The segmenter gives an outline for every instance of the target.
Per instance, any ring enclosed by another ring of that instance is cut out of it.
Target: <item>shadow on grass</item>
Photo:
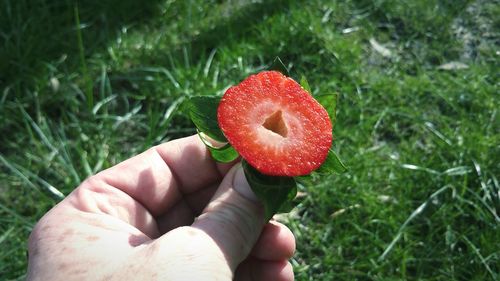
[[[193,56],[208,55],[216,46],[229,42],[236,42],[243,39],[255,28],[255,24],[276,13],[286,11],[288,5],[288,1],[280,0],[273,0],[269,1],[264,1],[261,3],[248,4],[243,8],[239,9],[218,21],[216,25],[209,29],[202,31],[199,36],[194,37],[191,41]]]
[[[195,8],[193,3],[185,2],[172,4],[161,0],[125,1],[116,0],[102,1],[94,0],[86,1],[62,0],[50,1],[42,0],[34,2],[29,0],[2,0],[0,11],[0,89],[14,88],[18,93],[27,86],[29,88],[35,86],[42,70],[56,72],[55,68],[63,62],[69,73],[73,70],[81,72],[84,67],[81,56],[88,57],[116,38],[123,28],[141,25],[150,21],[169,9],[175,9],[173,21],[178,19],[180,23],[187,10]],[[205,56],[214,48],[227,40],[237,40],[243,38],[253,28],[254,24],[275,13],[284,9],[288,2],[280,0],[254,3],[248,1],[241,1],[237,4],[227,5],[226,12],[213,9],[221,14],[213,24],[207,25],[205,29],[192,34],[186,33],[184,44],[189,44],[193,59]],[[183,51],[181,45],[172,46],[174,56]],[[163,60],[159,53],[157,58],[150,58],[151,61]],[[214,3],[214,7],[225,6],[222,4]],[[80,33],[84,42],[78,41]],[[192,19],[201,22],[205,19]],[[234,9],[234,5],[242,9]]]
[[[74,64],[79,64],[80,51],[86,55],[98,49],[116,36],[118,30],[125,26],[146,22],[158,13],[159,0],[127,1],[118,0],[100,1],[96,0],[84,1],[60,0],[53,1],[9,0],[2,0],[0,11],[0,90],[7,86],[14,87],[33,86],[37,77],[41,70],[51,67],[67,59]],[[79,44],[78,36],[79,30],[83,36],[83,44]],[[80,25],[76,25],[78,16]]]

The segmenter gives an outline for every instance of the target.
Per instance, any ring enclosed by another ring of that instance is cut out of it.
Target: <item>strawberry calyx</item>
[[[241,156],[246,177],[252,189],[264,206],[267,220],[276,213],[286,211],[284,206],[293,206],[297,187],[296,180],[301,181],[313,172],[321,175],[346,172],[346,167],[331,148],[333,137],[332,130],[336,120],[335,112],[338,96],[334,94],[319,96],[318,101],[313,98],[306,78],[302,76],[300,85],[288,76],[288,70],[278,57],[270,68],[278,71],[265,71],[249,77],[239,84],[228,89],[222,98],[218,96],[193,96],[187,100],[187,112],[197,129],[199,135],[215,161],[229,163]]]

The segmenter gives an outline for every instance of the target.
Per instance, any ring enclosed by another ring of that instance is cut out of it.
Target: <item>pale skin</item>
[[[191,280],[290,281],[294,279],[292,267],[288,261],[295,251],[295,238],[286,226],[277,222],[265,222],[262,206],[251,191],[243,177],[240,164],[216,164],[196,135],[162,144],[89,178],[46,214],[36,225],[29,239],[29,253],[28,280],[167,280],[178,281]]]

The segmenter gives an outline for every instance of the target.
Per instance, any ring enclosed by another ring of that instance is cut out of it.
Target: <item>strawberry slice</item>
[[[250,76],[239,84],[228,89],[225,93],[218,107],[217,114],[219,125],[229,142],[247,162],[263,174],[278,176],[294,176],[307,175],[320,166],[326,158],[332,142],[332,125],[327,112],[317,101],[294,80],[276,71],[265,71]]]

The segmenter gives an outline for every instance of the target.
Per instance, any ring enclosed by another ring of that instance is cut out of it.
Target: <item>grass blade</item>
[[[413,220],[422,213],[430,202],[439,195],[448,189],[453,188],[447,184],[432,194],[429,198],[416,209],[415,209],[401,226],[398,231],[396,235],[391,242],[386,248],[378,260],[383,261],[391,251],[394,247],[401,237],[405,229],[412,220]]]

